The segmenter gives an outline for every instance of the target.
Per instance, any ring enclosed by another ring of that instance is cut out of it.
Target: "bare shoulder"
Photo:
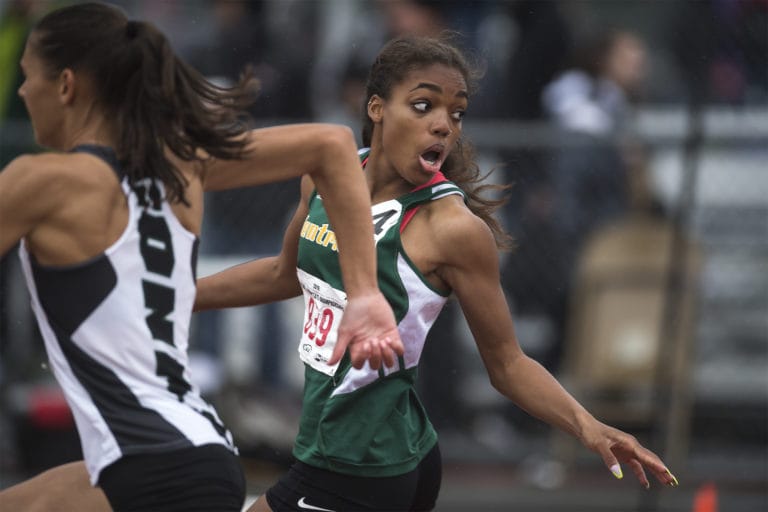
[[[57,212],[70,211],[84,204],[86,198],[100,197],[110,201],[121,190],[117,177],[107,163],[90,154],[44,153],[33,155],[23,155],[10,162],[0,174],[0,200],[3,204],[2,212],[12,212],[17,216],[27,215],[31,222],[39,222]]]
[[[428,217],[431,231],[435,234],[435,241],[440,247],[442,252],[448,260],[469,259],[476,257],[479,253],[491,251],[495,254],[496,250],[495,240],[491,231],[485,222],[471,211],[460,196],[454,195],[430,203]]]
[[[12,182],[24,187],[34,187],[41,190],[54,191],[64,189],[75,191],[86,185],[104,183],[104,177],[114,174],[106,163],[91,155],[83,153],[68,154],[64,153],[41,153],[43,154],[23,155],[18,157],[8,164],[2,174],[8,178],[7,183]]]
[[[498,250],[492,231],[484,221],[470,210],[459,196],[449,196],[430,204],[429,227],[432,234],[431,240],[435,247],[436,252],[435,256],[437,265],[436,274],[453,290],[465,289],[468,285],[472,287],[487,279],[491,282],[498,282],[499,261]]]

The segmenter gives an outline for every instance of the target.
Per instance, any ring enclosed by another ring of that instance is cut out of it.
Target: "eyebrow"
[[[443,89],[439,86],[435,84],[423,82],[417,85],[417,86],[413,88],[408,92],[412,92],[418,89],[423,88],[433,91],[437,93],[442,93]],[[465,90],[461,90],[455,94],[457,97],[468,98],[468,94]]]

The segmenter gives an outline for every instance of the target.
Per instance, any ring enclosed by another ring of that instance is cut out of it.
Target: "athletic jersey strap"
[[[442,172],[438,171],[428,182],[422,185],[415,187],[411,192],[415,192],[417,191],[442,182],[448,181]],[[420,206],[421,205],[416,205],[416,206],[407,211],[404,215],[400,227],[400,232],[402,233],[407,225],[412,219],[414,217]]]
[[[370,148],[362,148],[358,149],[358,156],[360,160],[361,164],[361,165],[364,169],[366,165],[371,151]]]
[[[116,154],[113,148],[106,146],[91,144],[83,144],[73,148],[68,152],[73,153],[77,153],[79,152],[91,154],[105,161],[117,175],[119,181],[122,181],[125,176],[124,172],[119,164]]]

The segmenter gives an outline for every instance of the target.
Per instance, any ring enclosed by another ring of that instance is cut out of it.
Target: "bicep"
[[[243,159],[227,160],[210,159],[205,165],[204,184],[206,190],[222,190],[247,186],[252,186],[286,180],[313,172],[320,167],[321,156],[335,145],[342,145],[349,141],[351,150],[354,150],[354,140],[348,128],[333,125],[313,124],[295,124],[253,130],[245,134],[246,141]]]
[[[505,371],[504,367],[522,353],[515,335],[513,322],[500,281],[498,251],[491,233],[484,226],[470,230],[462,237],[464,242],[462,251],[454,251],[446,273],[447,280],[459,302],[484,362],[492,378],[494,373]]]

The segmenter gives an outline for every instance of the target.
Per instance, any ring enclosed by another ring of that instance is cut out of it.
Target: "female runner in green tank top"
[[[405,38],[389,42],[377,57],[368,77],[364,131],[365,148],[360,154],[370,191],[378,262],[378,285],[393,308],[406,353],[393,365],[375,369],[352,362],[335,344],[337,325],[344,311],[345,297],[338,264],[338,247],[321,198],[309,177],[303,178],[301,202],[289,225],[280,255],[246,263],[198,281],[197,310],[260,304],[304,294],[305,314],[298,355],[306,366],[303,406],[294,452],[297,461],[285,476],[251,507],[250,511],[287,510],[426,510],[433,509],[440,488],[440,461],[436,434],[415,392],[414,381],[426,335],[449,295],[456,296],[470,327],[492,383],[497,390],[532,415],[577,437],[588,449],[596,452],[616,477],[621,478],[621,462],[627,465],[646,488],[649,484],[644,467],[663,484],[676,485],[676,481],[660,459],[631,436],[596,420],[540,365],[521,351],[499,280],[498,249],[506,243],[505,235],[491,215],[498,202],[482,199],[479,173],[468,147],[459,137],[475,76],[458,50],[445,42],[423,38]]]

